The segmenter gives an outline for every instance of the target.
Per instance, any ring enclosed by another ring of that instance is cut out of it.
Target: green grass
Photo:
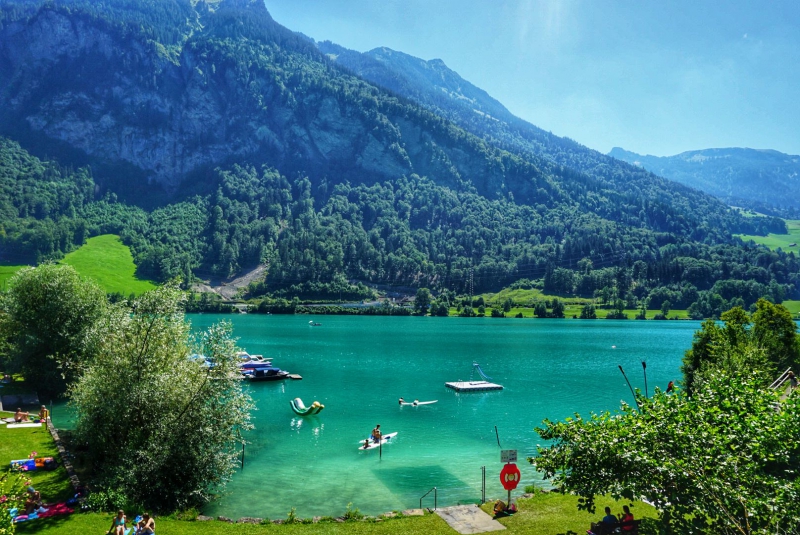
[[[10,460],[27,459],[32,452],[36,451],[38,457],[53,457],[58,458],[58,452],[50,434],[45,427],[8,429],[6,425],[0,425],[0,466],[7,471]],[[41,470],[26,472],[26,478],[30,479],[32,485],[40,492],[44,502],[56,502],[63,501],[73,496],[74,492],[63,466],[59,466],[55,471],[45,471]],[[11,417],[14,413],[0,413],[4,417]]]
[[[780,248],[786,252],[799,249],[797,245],[791,246],[789,245],[800,243],[800,220],[786,220],[788,230],[788,234],[773,234],[771,233],[766,236],[746,235],[737,235],[742,239],[746,241],[751,240],[758,244],[764,245],[773,250]]]
[[[169,518],[156,518],[157,532],[175,535],[253,535],[279,533],[289,535],[394,535],[398,533],[409,534],[451,535],[455,532],[438,515],[426,513],[423,517],[400,517],[381,521],[347,522],[322,522],[317,524],[265,525],[232,524],[215,520],[206,522],[173,520]],[[533,498],[517,500],[519,512],[512,516],[499,519],[500,524],[505,525],[509,534],[551,535],[584,534],[591,522],[599,520],[602,514],[592,514],[577,510],[577,497],[555,493],[537,494]],[[102,533],[110,527],[112,514],[84,513],[18,524],[17,530],[18,534],[34,533],[42,535],[84,535],[88,533]],[[644,521],[640,532],[645,535],[656,533],[655,510],[644,503],[634,503],[632,509],[634,516]],[[616,513],[621,511],[622,505],[629,503],[600,498],[597,503],[599,512],[607,504]],[[492,503],[482,505],[483,510],[491,515]]]
[[[0,265],[0,291],[5,290],[7,286],[7,281],[18,271],[23,268],[28,266],[20,265]]]
[[[94,280],[108,293],[120,293],[126,296],[133,294],[139,295],[156,287],[152,282],[137,278],[135,274],[135,266],[132,255],[128,247],[123,244],[117,235],[101,235],[90,239],[79,249],[66,255],[62,263],[71,265],[83,276]]]
[[[800,314],[800,300],[786,300],[781,303],[785,307],[790,311],[794,317]]]

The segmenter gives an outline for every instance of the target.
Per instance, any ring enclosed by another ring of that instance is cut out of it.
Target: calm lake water
[[[634,387],[645,390],[641,361],[646,360],[649,392],[679,378],[681,358],[701,323],[686,321],[653,322],[405,317],[299,316],[237,316],[189,315],[194,329],[202,329],[222,319],[232,320],[241,347],[252,353],[273,357],[275,366],[303,376],[303,381],[247,384],[257,405],[253,431],[248,434],[244,469],[237,472],[222,498],[204,510],[205,515],[239,517],[285,518],[293,506],[300,517],[342,515],[350,503],[367,515],[419,506],[420,497],[435,485],[440,506],[480,500],[482,466],[486,466],[487,498],[506,495],[499,481],[500,449],[518,449],[522,481],[516,493],[541,479],[523,458],[534,453],[540,439],[533,429],[544,420],[618,409],[621,400],[631,403],[631,394],[617,366],[622,365]],[[506,388],[502,392],[458,393],[444,387],[444,382],[470,379],[473,359],[479,362],[484,372]],[[378,422],[385,433],[399,432],[395,442],[384,447],[380,459],[378,450],[359,451],[358,445]],[[319,415],[301,418],[293,414],[288,401],[299,396],[307,406],[317,400],[326,406]],[[398,397],[439,402],[425,407],[399,407]],[[432,493],[422,505],[433,506]],[[310,328],[309,319],[322,323]]]

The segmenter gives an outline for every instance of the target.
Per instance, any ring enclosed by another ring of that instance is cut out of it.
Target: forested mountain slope
[[[383,47],[360,54],[325,40],[316,44],[318,48],[334,61],[377,85],[409,99],[429,110],[449,119],[467,131],[496,146],[527,157],[542,158],[572,172],[590,176],[607,191],[613,190],[645,199],[669,199],[668,204],[683,209],[704,204],[703,196],[681,187],[648,166],[640,167],[655,174],[637,172],[626,158],[618,159],[583,146],[576,142],[545,131],[515,116],[500,103],[485,92],[462,78],[438,59],[427,61]],[[606,217],[616,220],[622,215],[611,208],[615,201],[598,209],[591,206],[584,206]],[[682,182],[688,186],[706,191],[697,184]]]
[[[685,152],[674,156],[664,157],[636,154],[615,146],[608,155],[641,167],[660,175],[719,197],[728,203],[770,213],[777,213],[795,217],[800,213],[800,156],[784,154],[773,150],[759,150],[744,148],[709,149]]]
[[[186,0],[57,0],[45,2],[6,0],[0,7],[0,133],[11,140],[0,144],[0,177],[13,188],[25,182],[42,188],[47,174],[20,172],[20,161],[48,169],[68,183],[88,179],[93,193],[33,214],[13,200],[3,213],[3,249],[8,255],[35,260],[53,257],[82,242],[80,230],[55,240],[50,227],[119,233],[132,249],[140,270],[149,277],[228,276],[260,262],[270,265],[267,282],[253,291],[285,291],[318,296],[349,286],[348,280],[466,290],[471,272],[475,290],[497,288],[523,278],[541,278],[552,291],[587,294],[613,287],[620,298],[641,299],[657,288],[673,285],[687,305],[721,280],[734,279],[760,285],[753,292],[783,294],[795,292],[796,259],[739,246],[731,232],[761,233],[784,228],[780,219],[745,218],[713,198],[549,134],[524,146],[512,141],[537,130],[529,124],[510,137],[479,132],[452,110],[437,109],[369,82],[327,57],[311,41],[276,24],[260,1],[190,2]],[[471,89],[469,98],[486,100],[484,114],[501,114],[502,106]]]

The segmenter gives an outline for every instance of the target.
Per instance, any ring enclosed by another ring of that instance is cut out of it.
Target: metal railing
[[[486,466],[482,466],[481,469],[482,475],[481,500],[481,504],[487,503],[486,502]]]
[[[437,508],[437,503],[438,499],[437,492],[437,487],[433,487],[433,488],[426,492],[420,499],[420,504],[419,508],[422,509],[422,503],[423,499],[429,495],[432,491],[434,494],[434,510],[438,509]]]

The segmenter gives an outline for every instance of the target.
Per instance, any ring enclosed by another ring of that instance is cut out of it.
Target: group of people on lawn
[[[154,535],[155,525],[155,521],[148,513],[144,513],[142,516],[140,521],[135,524],[134,529],[135,527],[134,535]],[[127,520],[124,512],[121,508],[113,519],[111,527],[108,532],[108,535],[124,535],[127,529],[126,524]]]
[[[620,533],[624,533],[636,530],[636,526],[634,523],[634,517],[628,505],[623,505],[623,513],[618,517],[613,515],[610,507],[605,506],[605,515],[601,521],[596,523],[592,523],[591,528],[587,533],[598,535],[609,533],[618,528]]]
[[[14,420],[16,423],[20,423],[29,421],[30,416],[30,412],[24,412],[18,407],[14,415]],[[49,417],[49,411],[44,404],[42,405],[38,415],[38,420],[42,422],[46,422]]]

